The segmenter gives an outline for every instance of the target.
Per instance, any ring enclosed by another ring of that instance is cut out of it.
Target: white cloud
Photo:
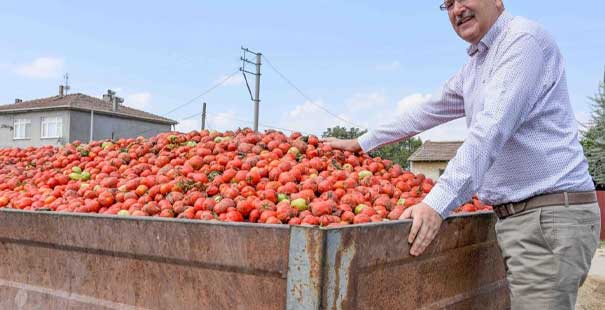
[[[414,105],[421,104],[429,100],[434,96],[431,94],[426,94],[416,93],[411,95],[407,96],[400,100],[397,104],[397,110],[396,110],[398,114],[403,113],[409,106]]]
[[[292,110],[280,121],[279,126],[281,127],[306,133],[320,134],[324,132],[326,128],[337,126],[351,127],[351,125],[343,120],[351,121],[350,116],[343,114],[337,114],[339,118],[333,116],[327,113],[317,105],[325,107],[325,106],[321,100],[319,101],[306,101],[302,104],[297,106]]]
[[[347,109],[351,111],[356,111],[363,110],[371,108],[376,108],[383,105],[387,100],[386,96],[382,93],[378,92],[372,92],[374,93],[364,94],[358,93],[348,100],[347,101]]]
[[[239,127],[252,127],[252,124],[236,120],[237,119],[236,113],[232,111],[222,112],[208,115],[207,124],[207,128],[220,131],[233,130],[237,129]]]
[[[423,141],[431,140],[432,141],[461,141],[465,139],[467,135],[468,131],[466,125],[465,118],[461,118],[439,126],[424,132],[419,135]]]
[[[180,123],[176,125],[176,129],[177,131],[186,133],[191,131],[194,130],[200,130],[201,128],[200,124],[201,120],[197,119],[192,118],[192,119],[183,120],[179,122]]]
[[[62,73],[63,69],[64,62],[62,58],[46,57],[40,57],[35,59],[32,63],[20,65],[16,67],[14,71],[19,75],[32,78],[51,78],[58,77]]]
[[[578,128],[581,130],[585,130],[589,128],[591,123],[592,117],[590,113],[580,111],[575,113],[575,117],[578,124]]]
[[[126,96],[124,104],[127,106],[137,109],[142,110],[149,108],[152,96],[149,92],[141,92],[139,93],[134,93],[127,96]]]
[[[380,64],[376,65],[376,70],[381,71],[397,71],[400,67],[401,66],[399,62],[400,61],[394,61],[390,63]]]
[[[226,78],[230,77],[228,75],[224,75],[219,78],[215,80],[214,84],[217,84],[223,82],[223,86],[232,86],[245,85],[245,81],[244,80],[243,75],[239,74],[232,76],[228,79]],[[253,80],[249,79],[249,83],[251,83],[251,87],[253,87]]]
[[[388,121],[405,110],[408,106],[422,103],[433,98],[434,94],[417,93],[404,97],[395,104],[389,103],[387,98],[382,93],[371,93],[369,94],[355,94],[346,104],[347,112],[338,114],[338,116],[348,121],[367,128],[374,128]],[[328,108],[322,101],[305,101],[284,115],[276,126],[308,133],[321,134],[328,128],[336,126],[353,127],[350,123],[346,122],[323,111],[318,105]],[[436,127],[419,135],[423,140],[444,141],[463,140],[467,134],[465,118]]]
[[[423,141],[429,140],[434,141],[451,141],[464,140],[467,134],[466,122],[464,118],[462,118],[436,127],[419,134]],[[402,113],[410,106],[424,103],[432,99],[437,94],[428,94],[416,93],[405,97],[397,103],[397,114]]]

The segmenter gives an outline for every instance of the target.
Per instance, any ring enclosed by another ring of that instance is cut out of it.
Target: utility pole
[[[203,130],[205,130],[206,112],[206,106],[207,106],[206,102],[203,102],[202,111],[201,128]]]
[[[254,131],[258,131],[259,119],[260,93],[261,62],[262,54],[254,52],[246,48],[242,47],[243,55],[240,59],[242,60],[242,66],[240,69],[242,72],[248,89],[252,100],[254,103]],[[255,92],[254,97],[247,80],[246,73],[254,75],[256,79],[255,84]],[[246,70],[246,63],[256,66],[256,72],[254,73]],[[256,57],[256,61],[254,62],[246,58],[246,53],[254,54]]]

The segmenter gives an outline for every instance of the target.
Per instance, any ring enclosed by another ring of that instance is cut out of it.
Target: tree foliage
[[[334,126],[336,127],[328,128],[322,135],[322,137],[333,137],[341,139],[354,139],[362,135],[368,131],[366,130],[362,130],[359,128],[353,127],[349,129],[339,126]]]
[[[581,143],[584,149],[585,154],[589,164],[589,171],[595,182],[601,188],[605,187],[605,74],[602,82],[600,82],[598,90],[594,97],[588,97],[592,102],[593,109],[592,114],[592,118],[590,122],[588,130],[583,133],[583,137]]]
[[[399,142],[383,146],[369,153],[369,155],[373,157],[379,157],[390,160],[400,165],[405,168],[409,168],[407,160],[411,154],[415,152],[422,144],[421,138],[411,138]],[[368,131],[357,128],[347,128],[339,126],[335,127],[329,128],[322,134],[322,137],[333,137],[341,139],[354,139],[362,135]]]

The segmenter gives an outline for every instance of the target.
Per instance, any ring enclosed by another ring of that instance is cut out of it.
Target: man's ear
[[[495,0],[496,4],[497,7],[500,12],[504,11],[504,7],[503,0]]]

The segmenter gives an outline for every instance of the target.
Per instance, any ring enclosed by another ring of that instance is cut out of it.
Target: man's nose
[[[454,1],[454,6],[453,4],[452,13],[455,15],[453,16],[458,16],[462,14],[465,10],[466,12],[466,7],[458,1]]]

